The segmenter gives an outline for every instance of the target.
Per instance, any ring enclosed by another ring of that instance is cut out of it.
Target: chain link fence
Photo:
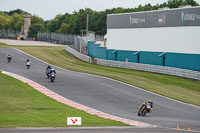
[[[67,45],[79,52],[82,53],[87,54],[87,42],[85,41],[84,40],[81,36],[69,34],[61,34],[57,33],[43,32],[38,32],[37,36],[37,40],[40,41],[42,41],[54,43],[58,44]]]
[[[87,54],[87,44],[88,40],[93,41],[95,41],[97,37],[98,40],[104,40],[103,37],[104,36],[98,36],[91,37],[83,36],[68,34],[64,34],[45,32],[38,32],[37,36],[37,40],[39,41],[43,41],[59,44],[67,45],[79,52],[82,53]]]
[[[17,39],[17,37],[18,37],[20,33],[17,31],[12,30],[8,30],[2,29],[4,30],[0,30],[0,38],[9,39]]]

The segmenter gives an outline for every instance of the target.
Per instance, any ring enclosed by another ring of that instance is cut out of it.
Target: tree
[[[8,29],[9,27],[10,21],[10,17],[6,14],[2,12],[0,12],[0,30],[4,29]]]
[[[23,23],[24,19],[22,15],[15,13],[11,16],[11,20],[10,27],[12,30],[19,31],[21,30],[21,26]]]
[[[52,32],[56,32],[60,27],[62,23],[61,19],[62,21],[63,17],[62,19],[63,16],[60,14],[58,15],[53,19],[46,22],[46,27],[47,29],[45,30]]]
[[[61,26],[56,32],[65,34],[69,34],[70,32],[70,25],[66,23],[62,23]]]
[[[196,2],[197,1],[192,0],[185,0],[185,5],[198,6],[200,5]]]
[[[19,14],[24,14],[25,12],[24,11],[20,9],[15,9],[17,10],[13,10],[9,12],[3,12],[5,13],[10,16],[11,16],[16,13]]]
[[[31,17],[31,24],[44,24],[44,20],[41,18],[35,15]]]
[[[180,6],[190,5],[193,6],[199,6],[199,5],[196,1],[192,0],[170,0],[166,3],[160,4],[160,7],[165,7],[174,8],[178,8]]]
[[[37,33],[39,32],[43,32],[45,30],[44,25],[40,24],[34,24],[30,26],[28,34],[29,37],[37,37]]]

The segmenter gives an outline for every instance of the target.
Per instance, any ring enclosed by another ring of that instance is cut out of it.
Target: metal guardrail
[[[91,61],[91,57],[88,56],[80,53],[75,50],[72,48],[68,46],[67,45],[65,50],[77,58],[86,62],[91,63],[92,59]]]
[[[200,72],[198,71],[189,70],[185,69],[176,68],[163,66],[154,65],[144,64],[128,62],[115,61],[111,60],[107,60],[99,59],[97,58],[93,59],[90,57],[80,53],[73,49],[68,46],[66,46],[66,51],[67,51],[76,57],[86,62],[90,63],[94,63],[99,65],[115,67],[130,69],[138,70],[143,71],[158,73],[163,74],[171,75],[176,76],[193,79],[200,80]]]
[[[187,78],[193,79],[200,80],[200,72],[198,71],[189,70],[185,69],[176,68],[163,66],[152,65],[146,64],[135,63],[125,62],[115,61],[99,59],[96,59],[96,64],[101,65],[115,67],[131,69],[144,71],[157,73],[171,75]]]

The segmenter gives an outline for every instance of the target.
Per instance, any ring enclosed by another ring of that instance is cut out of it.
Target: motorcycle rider
[[[54,73],[55,75],[56,73],[55,69],[52,68],[50,72],[50,75]]]
[[[46,71],[49,69],[52,69],[50,65],[48,65],[48,68],[47,66]]]
[[[31,65],[31,62],[28,58],[26,61],[26,66],[28,70]]]
[[[26,61],[26,64],[29,63],[31,64],[31,62],[28,58]]]
[[[12,55],[10,53],[7,55],[7,59],[10,60],[12,59]]]
[[[48,78],[50,77],[50,73],[52,68],[51,67],[49,64],[48,67],[46,69],[46,74]]]
[[[12,57],[12,55],[10,53],[6,56],[8,57]]]
[[[148,103],[151,107],[150,111],[149,109],[148,112],[149,114],[153,109],[153,104],[152,100],[149,100],[145,102],[140,106],[139,110],[141,110],[144,105],[145,107]]]
[[[49,75],[51,82],[54,82],[56,75],[56,71],[52,68],[50,72],[50,77]]]

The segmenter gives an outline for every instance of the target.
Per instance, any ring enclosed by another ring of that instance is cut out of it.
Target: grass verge
[[[0,128],[3,127],[67,127],[66,122],[66,117],[82,117],[82,126],[129,126],[125,124],[120,122],[119,122],[101,118],[76,109],[57,102],[54,100],[46,96],[34,89],[28,85],[16,79],[9,76],[5,75],[0,72],[0,95],[1,93],[0,100]]]

